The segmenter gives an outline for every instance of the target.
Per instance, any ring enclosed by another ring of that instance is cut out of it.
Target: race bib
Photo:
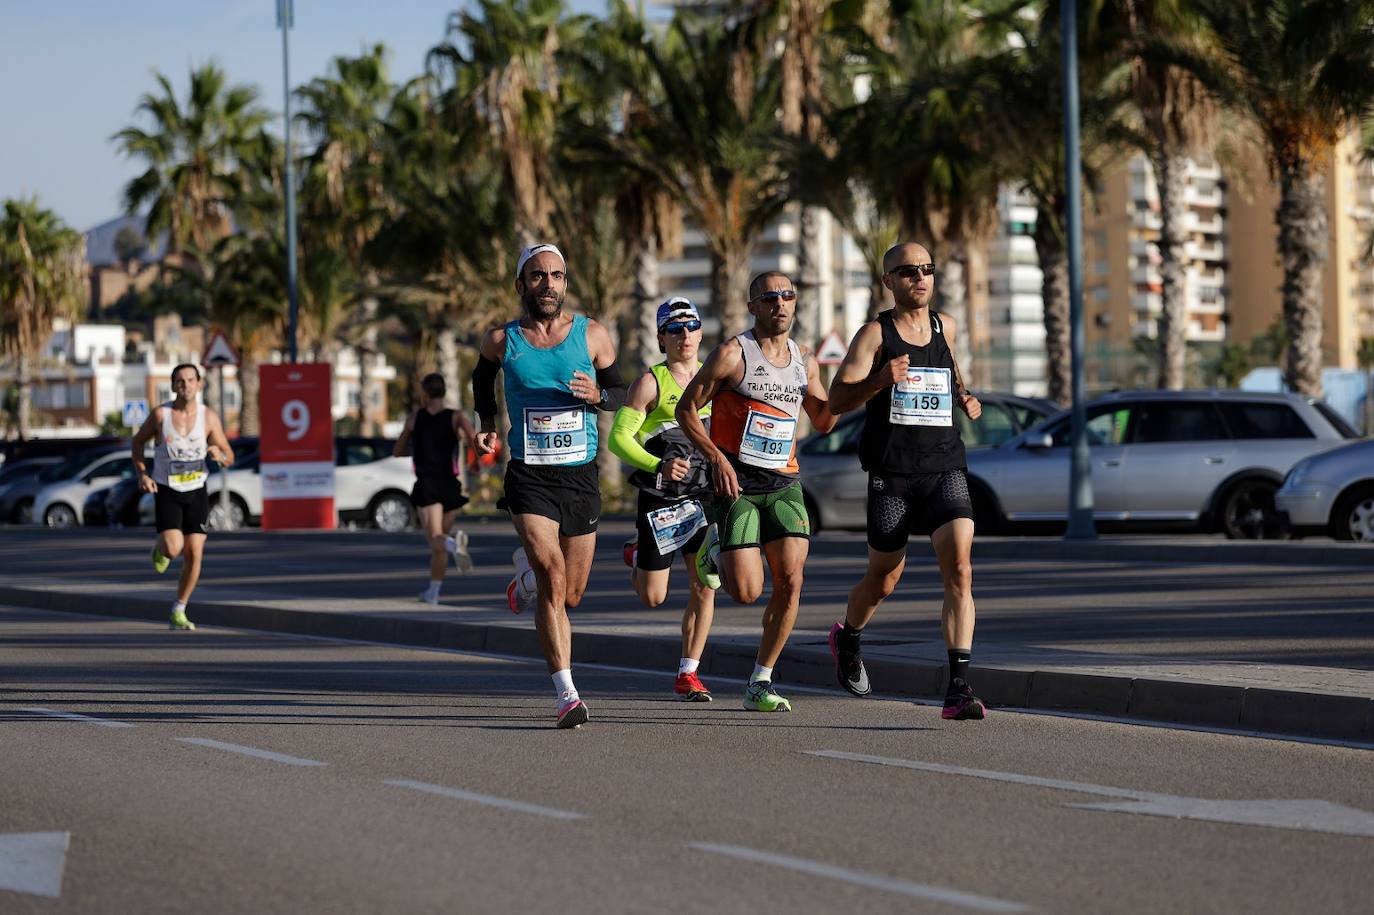
[[[946,368],[908,367],[906,379],[893,387],[889,416],[890,422],[895,425],[938,427],[948,427],[953,425],[951,385],[951,371]]]
[[[201,460],[185,461],[172,460],[169,464],[168,477],[169,486],[174,490],[182,492],[195,490],[203,486],[208,476],[205,461]]]
[[[707,522],[703,508],[696,500],[690,499],[648,512],[646,517],[653,535],[656,548],[661,555],[667,556],[680,549],[700,530],[705,527]]]
[[[786,467],[790,459],[793,440],[795,435],[797,420],[792,417],[781,417],[750,410],[746,419],[743,437],[739,451],[739,461],[752,466],[768,469],[780,469]]]
[[[584,463],[588,457],[588,437],[585,421],[585,407],[558,407],[554,408],[526,408],[524,412],[524,462],[531,465],[562,465]]]

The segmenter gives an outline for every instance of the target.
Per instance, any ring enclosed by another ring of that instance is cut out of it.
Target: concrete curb
[[[1146,721],[1337,739],[1374,744],[1374,698],[1232,686],[1217,684],[976,666],[978,693],[990,706],[1094,713]],[[251,604],[197,601],[194,620],[208,625],[421,647],[481,651],[535,658],[543,657],[536,634],[529,622],[506,625],[297,610]],[[0,602],[43,610],[165,621],[167,610],[165,599],[74,593],[0,585]],[[573,657],[579,662],[673,669],[681,646],[676,638],[574,632]],[[947,673],[945,665],[874,657],[864,663],[881,694],[931,699],[941,697]],[[778,669],[785,682],[838,688],[829,649],[794,645],[785,650]],[[703,673],[742,678],[753,672],[754,647],[723,642],[709,645],[702,660]]]

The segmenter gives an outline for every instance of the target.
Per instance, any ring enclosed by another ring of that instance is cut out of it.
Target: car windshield
[[[1360,435],[1347,420],[1322,400],[1315,400],[1311,403],[1323,417],[1335,428],[1342,438],[1351,439],[1361,438]]]
[[[67,459],[59,463],[46,468],[39,473],[39,479],[46,483],[56,482],[72,478],[90,463],[91,455],[82,454]]]

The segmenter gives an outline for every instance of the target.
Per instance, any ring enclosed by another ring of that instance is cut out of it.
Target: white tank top
[[[198,403],[192,428],[189,434],[184,436],[177,433],[172,420],[173,401],[161,405],[164,409],[161,440],[156,446],[154,454],[153,478],[156,483],[180,492],[192,491],[204,487],[208,474],[206,465],[207,441],[205,430],[205,407]]]

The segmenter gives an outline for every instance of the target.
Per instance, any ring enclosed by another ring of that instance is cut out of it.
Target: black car
[[[138,505],[141,494],[136,477],[121,480],[111,487],[93,492],[87,497],[82,509],[83,525],[90,527],[133,527],[139,525]]]

